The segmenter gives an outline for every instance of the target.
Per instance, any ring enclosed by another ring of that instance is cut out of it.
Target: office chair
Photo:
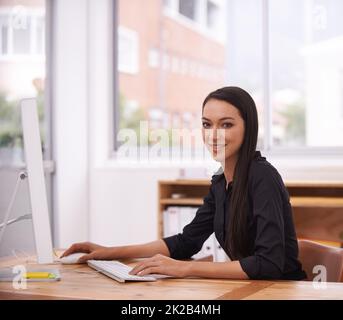
[[[326,267],[327,277],[327,282],[343,282],[343,249],[341,248],[334,247],[321,244],[312,241],[306,240],[298,240],[299,250],[299,258],[302,264],[303,269],[306,273],[308,278],[307,280],[312,281],[317,274],[318,273],[313,273],[313,268],[317,265],[322,265]]]

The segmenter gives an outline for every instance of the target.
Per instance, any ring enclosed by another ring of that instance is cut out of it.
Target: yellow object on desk
[[[28,272],[24,274],[24,278],[29,279],[54,279],[56,278],[55,274],[48,272]]]

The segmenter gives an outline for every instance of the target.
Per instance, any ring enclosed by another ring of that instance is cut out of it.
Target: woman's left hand
[[[150,274],[162,274],[171,276],[176,277],[187,277],[188,268],[190,263],[186,261],[182,261],[173,259],[169,257],[159,254],[156,255],[141,262],[136,265],[130,272],[129,274],[142,276]]]

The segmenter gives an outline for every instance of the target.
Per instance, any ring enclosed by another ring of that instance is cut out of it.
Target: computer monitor
[[[42,148],[39,127],[38,113],[36,100],[32,98],[33,99],[25,99],[21,101],[21,113],[24,144],[25,158],[29,189],[29,195],[32,213],[34,236],[38,263],[42,264],[46,263],[50,263],[54,262],[51,232],[47,197],[44,173],[43,165]]]

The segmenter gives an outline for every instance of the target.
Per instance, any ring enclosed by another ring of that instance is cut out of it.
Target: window
[[[164,13],[185,26],[194,30],[200,33],[204,36],[208,36],[210,39],[225,43],[225,36],[227,33],[225,29],[225,17],[227,13],[226,4],[227,2],[223,0],[164,0],[162,4],[164,8]]]
[[[127,73],[136,74],[139,70],[139,57],[138,36],[136,31],[125,28],[120,26],[118,30],[119,35],[118,44],[118,69],[120,72]]]
[[[8,22],[7,24],[8,19],[4,15],[0,15],[0,25],[1,35],[0,50],[0,54],[3,55],[7,54],[8,52]]]
[[[35,0],[23,1],[16,1],[16,5],[0,4],[0,121],[0,166],[15,165],[23,164],[22,139],[19,104],[20,99],[27,97],[36,97],[38,104],[40,120],[42,127],[42,140],[45,148],[47,145],[46,131],[44,112],[45,108],[44,101],[45,73],[45,1],[41,0]]]
[[[25,24],[25,25],[22,26],[12,27],[12,34],[13,40],[12,45],[13,53],[14,55],[19,54],[29,54],[31,50],[31,45],[30,45],[32,40],[31,37],[31,31],[32,27],[30,19],[28,19]]]
[[[185,20],[198,19],[198,5],[202,2],[202,8],[206,1],[133,1],[119,0],[118,5],[118,71],[120,103],[119,110],[119,129],[131,129],[137,133],[137,142],[141,148],[155,146],[158,139],[154,136],[164,130],[168,138],[164,145],[171,148],[177,148],[183,143],[178,136],[173,136],[172,129],[183,130],[200,129],[192,134],[191,140],[200,140],[199,147],[203,147],[200,134],[201,116],[201,106],[206,94],[225,83],[225,44],[218,42],[215,34],[204,34],[186,24]],[[162,9],[166,7],[183,16],[181,20],[164,13]],[[119,142],[125,144],[125,139]]]
[[[343,2],[339,0],[305,0],[300,3],[295,0],[266,1],[260,0],[203,0],[195,1],[163,0],[143,5],[137,2],[120,0],[119,5],[119,17],[120,25],[135,31],[139,40],[138,54],[140,63],[139,71],[133,77],[119,71],[119,88],[121,95],[121,109],[132,100],[137,102],[134,119],[147,121],[152,128],[196,128],[199,124],[202,100],[208,92],[225,85],[236,85],[245,88],[253,97],[257,106],[259,118],[258,148],[264,150],[285,149],[289,151],[301,148],[306,151],[310,148],[343,147],[342,97],[343,39],[343,23],[339,15],[343,10]],[[121,116],[120,121],[128,122]],[[175,146],[173,138],[171,144]]]
[[[228,48],[235,48],[228,51],[227,59],[228,69],[228,80],[250,90],[253,94],[258,107],[260,126],[259,145],[267,150],[287,149],[287,151],[323,147],[343,147],[343,123],[339,114],[343,103],[340,92],[341,88],[339,73],[342,69],[343,25],[340,14],[343,8],[343,3],[338,0],[323,1],[317,0],[299,2],[295,0],[267,1],[248,1],[230,0],[228,9],[229,15]],[[288,20],[292,16],[292,23]]]
[[[207,22],[207,26],[210,28],[215,29],[215,25],[216,26],[218,21],[217,20],[219,13],[219,8],[215,3],[211,1],[207,1],[207,10],[206,14]]]
[[[10,196],[19,172],[25,168],[19,102],[22,98],[36,97],[38,108],[44,159],[44,167],[46,171],[45,179],[47,190],[49,211],[52,216],[52,172],[50,140],[50,128],[48,119],[50,114],[48,104],[44,98],[46,85],[46,65],[45,23],[47,19],[48,8],[51,2],[42,0],[17,0],[15,1],[0,1],[0,181],[1,189],[7,191],[0,194],[0,202],[6,207],[10,200]],[[3,240],[0,250],[0,255],[10,255],[13,248],[30,252],[35,251],[31,220],[27,220],[20,223],[11,225]],[[30,212],[27,181],[21,184],[17,194],[13,215],[17,210],[18,216]]]
[[[196,14],[196,1],[194,0],[179,0],[179,13],[186,17],[190,19],[195,20]]]
[[[36,22],[35,35],[36,38],[34,44],[33,51],[37,53],[38,54],[44,54],[45,48],[45,21],[44,17],[36,17],[38,18],[34,21]]]
[[[0,40],[0,58],[6,58],[11,59],[17,57],[22,57],[31,58],[34,56],[44,56],[44,28],[44,17],[41,8],[28,8],[18,5],[11,9],[7,7],[2,8],[0,15],[0,29],[1,27]]]
[[[270,98],[273,117],[272,122],[272,143],[274,147],[334,147],[343,146],[343,124],[340,112],[343,102],[340,92],[341,86],[339,73],[343,66],[342,58],[343,54],[343,22],[340,14],[343,10],[343,2],[338,0],[321,1],[317,0],[311,1],[283,0],[279,1],[269,1],[270,43],[271,94]],[[289,17],[292,17],[292,23],[289,23]]]

